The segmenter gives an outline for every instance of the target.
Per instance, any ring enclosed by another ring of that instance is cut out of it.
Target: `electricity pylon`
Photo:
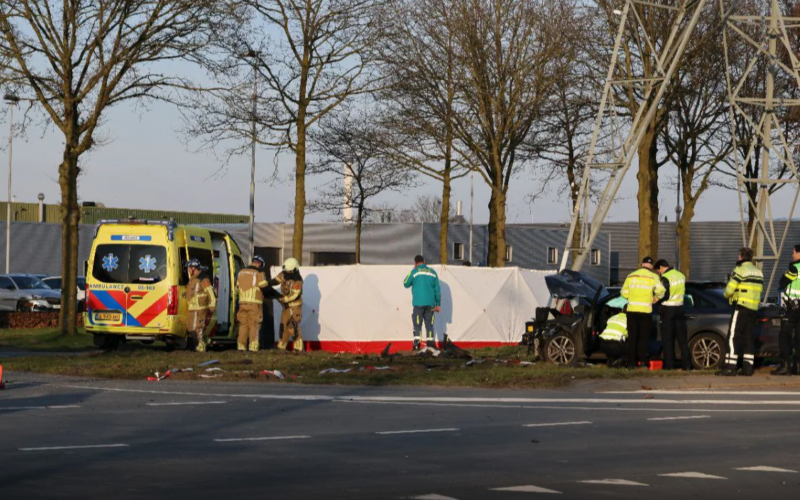
[[[780,70],[791,76],[800,90],[800,63],[791,47],[788,29],[800,27],[800,19],[784,16],[777,0],[770,0],[769,10],[759,15],[735,15],[740,2],[735,0],[626,0],[623,9],[615,12],[619,19],[619,26],[596,121],[578,200],[573,213],[568,239],[561,263],[561,270],[568,266],[570,254],[574,254],[572,269],[579,270],[585,261],[611,205],[668,88],[704,9],[717,1],[722,13],[731,125],[735,131],[737,121],[749,124],[755,132],[748,152],[743,158],[736,143],[733,148],[740,194],[740,210],[744,225],[748,205],[752,204],[757,215],[749,235],[743,228],[743,243],[755,249],[758,261],[776,260],[781,253],[789,224],[788,220],[779,238],[775,230],[769,196],[780,184],[793,184],[800,189],[794,160],[775,111],[775,107],[799,106],[800,100],[775,96],[775,75]],[[756,49],[753,58],[741,76],[730,74],[728,39],[734,37]],[[742,96],[745,81],[753,78],[758,59],[765,57],[769,62],[762,96]],[[671,28],[664,41],[656,40],[651,23],[644,22],[644,9],[672,16]],[[633,97],[636,112],[623,123],[615,99],[618,94]],[[760,146],[762,159],[759,178],[746,177],[746,167]],[[623,50],[628,43],[635,43],[647,53],[647,60],[632,60],[631,51]],[[791,174],[790,178],[772,178],[776,159]],[[788,64],[776,56],[779,41],[788,53]],[[758,184],[756,199],[752,199],[745,187],[749,184]],[[750,25],[764,26],[760,36],[752,37]],[[788,217],[790,221],[798,197],[796,192]],[[579,236],[577,248],[572,246],[576,230]],[[772,253],[764,254],[765,242]],[[602,177],[600,172],[611,173]]]

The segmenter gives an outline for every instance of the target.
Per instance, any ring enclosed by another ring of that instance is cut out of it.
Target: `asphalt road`
[[[741,498],[796,499],[800,494],[800,392],[742,390],[650,392],[602,393],[303,386],[256,384],[97,381],[7,373],[11,383],[0,395],[0,499],[46,498],[163,499],[422,499],[437,500],[559,498],[737,499]]]

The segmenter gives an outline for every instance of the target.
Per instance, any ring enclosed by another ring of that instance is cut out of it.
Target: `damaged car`
[[[621,295],[618,288],[611,292],[600,282],[583,273],[569,270],[544,277],[551,296],[549,307],[536,308],[534,319],[526,323],[523,343],[542,358],[552,363],[574,366],[588,359],[602,359],[603,355],[597,351],[597,339],[605,328],[608,319],[617,311],[607,304]],[[712,370],[719,368],[724,360],[727,331],[733,308],[723,296],[724,284],[687,282],[684,300],[692,368]],[[780,329],[781,309],[774,305],[765,305],[759,310],[758,325],[755,335],[756,357],[764,358],[778,355],[778,333]],[[660,357],[662,349],[658,312],[656,307],[653,313],[654,326],[649,343],[649,353],[652,359]],[[676,344],[676,356],[680,356],[680,350]]]

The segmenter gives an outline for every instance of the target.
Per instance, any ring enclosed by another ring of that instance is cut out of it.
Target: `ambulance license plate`
[[[95,319],[99,321],[120,322],[122,317],[120,313],[112,312],[96,312],[95,315]]]

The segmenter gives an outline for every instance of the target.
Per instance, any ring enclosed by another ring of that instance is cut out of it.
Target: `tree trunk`
[[[567,175],[570,187],[571,207],[572,213],[576,213],[575,208],[579,202],[580,186],[576,179],[574,161],[571,157],[570,162],[567,168]],[[577,211],[577,220],[575,224],[575,228],[570,245],[573,250],[571,253],[573,265],[578,256],[577,251],[581,244],[581,224],[580,213]]]
[[[688,202],[684,201],[684,210],[681,216],[677,227],[680,265],[680,271],[686,276],[687,280],[691,278],[691,261],[690,244],[691,224],[694,214],[695,202]]]
[[[488,227],[489,244],[487,260],[488,267],[505,267],[505,262],[504,258],[506,249],[505,236],[505,195],[500,188],[493,188],[492,191],[489,204],[489,215],[490,215]]]
[[[62,162],[59,168],[59,183],[61,191],[62,225],[62,298],[59,319],[59,333],[63,335],[73,335],[77,333],[76,321],[77,309],[78,238],[78,226],[80,218],[80,209],[78,205],[77,189],[78,167],[78,155],[77,151],[79,140],[77,118],[77,112],[72,117],[68,117],[68,129],[65,133],[65,148]]]
[[[442,203],[440,216],[439,255],[440,263],[445,266],[448,262],[448,252],[447,239],[449,228],[449,216],[451,192],[451,161],[449,157],[445,159],[445,164],[443,174],[443,180]]]
[[[658,204],[657,167],[655,163],[656,137],[654,124],[650,124],[643,138],[638,150],[639,170],[637,175],[638,183],[638,191],[637,196],[639,220],[639,229],[638,256],[640,260],[646,256],[657,257],[658,235]]]
[[[356,226],[355,256],[355,263],[360,265],[361,261],[361,241],[362,225],[363,215],[364,209],[363,204],[359,204],[358,208]]]
[[[303,250],[304,220],[306,205],[305,177],[306,169],[306,140],[305,109],[301,107],[297,121],[297,143],[296,147],[295,190],[294,224],[293,241],[293,257],[299,261],[302,266]]]

